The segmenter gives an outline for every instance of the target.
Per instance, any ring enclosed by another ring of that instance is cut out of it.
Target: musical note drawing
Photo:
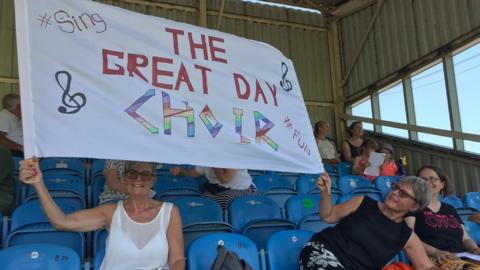
[[[286,78],[288,71],[288,65],[287,67],[286,63],[282,62],[282,80],[280,81],[280,85],[284,90],[288,92],[292,90],[293,88],[291,83],[289,79],[288,81]]]
[[[65,114],[72,114],[77,113],[80,109],[86,105],[86,96],[82,93],[79,92],[72,95],[70,93],[70,86],[72,78],[69,72],[65,71],[58,71],[55,75],[56,80],[63,92],[62,97],[62,102],[64,106],[59,106],[58,109],[59,112]],[[60,78],[61,75],[66,78],[66,85],[62,85]],[[72,109],[71,111],[67,111],[67,107]]]

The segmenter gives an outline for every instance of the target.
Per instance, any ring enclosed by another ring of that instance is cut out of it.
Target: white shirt
[[[318,149],[320,153],[321,158],[324,159],[335,159],[336,157],[336,151],[334,146],[332,142],[327,139],[323,140],[319,140],[317,146],[318,144]]]
[[[6,137],[12,141],[18,144],[23,145],[23,135],[22,124],[20,120],[13,114],[9,111],[5,109],[3,109],[0,113],[0,132],[2,132],[6,133]]]
[[[101,265],[100,270],[169,270],[168,259],[169,248],[167,237],[167,231],[169,223],[171,211],[173,204],[164,202],[158,214],[152,221],[144,223],[140,223],[133,220],[129,217],[123,206],[123,201],[119,201],[113,216],[106,244],[105,256]]]
[[[233,179],[228,183],[222,184],[219,179],[216,175],[213,168],[197,166],[195,169],[198,173],[204,175],[208,179],[210,184],[217,184],[226,188],[229,188],[237,190],[242,190],[249,189],[253,182],[251,177],[248,173],[248,170],[244,169],[240,169],[236,170],[235,169],[236,173]]]

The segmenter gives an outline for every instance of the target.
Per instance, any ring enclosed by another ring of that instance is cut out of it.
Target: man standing
[[[4,96],[2,101],[3,109],[0,113],[0,143],[10,150],[13,155],[23,157],[23,133],[21,119],[20,97],[16,94],[8,94]]]

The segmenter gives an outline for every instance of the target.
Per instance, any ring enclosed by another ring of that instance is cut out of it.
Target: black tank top
[[[377,202],[370,198],[365,196],[359,208],[353,213],[343,218],[336,226],[325,229],[312,237],[312,241],[324,243],[327,249],[333,252],[346,269],[365,270],[376,270],[380,269],[394,257],[403,248],[413,232],[404,221],[398,223],[385,216],[380,210]]]
[[[356,146],[352,144],[349,140],[345,140],[349,146],[350,150],[351,157],[352,159],[356,157],[357,156],[359,156],[361,151],[361,147]],[[343,154],[343,152],[341,156],[342,161],[344,161],[345,163],[346,160]]]

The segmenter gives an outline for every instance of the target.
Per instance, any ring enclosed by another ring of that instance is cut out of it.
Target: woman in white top
[[[227,209],[231,202],[236,198],[241,196],[252,195],[256,193],[256,189],[251,177],[246,169],[237,169],[215,168],[197,166],[193,169],[186,169],[182,167],[175,167],[170,169],[170,173],[173,175],[183,175],[195,178],[204,175],[209,181],[204,185],[205,193],[201,196],[214,200],[221,206],[223,210]]]
[[[314,127],[314,134],[318,148],[319,152],[323,162],[331,165],[335,165],[341,162],[341,161],[337,152],[336,147],[333,141],[326,136],[330,133],[330,124],[326,121],[317,121]]]
[[[155,167],[153,163],[137,162],[127,162],[125,167],[124,178],[127,184],[127,190],[128,198],[115,204],[104,204],[92,209],[82,210],[66,215],[62,212],[53,200],[44,184],[37,158],[32,158],[20,162],[20,178],[24,183],[32,185],[36,190],[43,208],[52,224],[57,229],[84,232],[105,228],[109,229],[104,259],[100,270],[125,270],[138,269],[159,270],[163,269],[180,270],[185,269],[185,263],[181,219],[178,209],[170,203],[157,201],[150,198],[149,191],[154,184],[155,177],[154,173]]]

